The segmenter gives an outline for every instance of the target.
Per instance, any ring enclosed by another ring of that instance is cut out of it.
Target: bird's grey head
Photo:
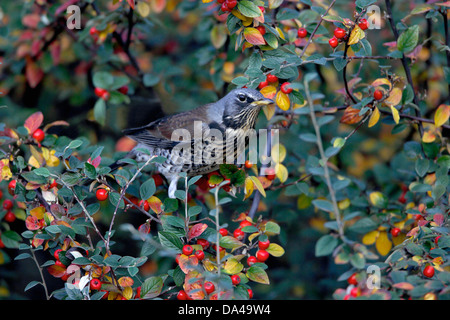
[[[227,128],[228,127],[235,129],[240,128],[240,129],[253,128],[255,125],[256,119],[261,107],[266,105],[273,104],[273,100],[265,98],[259,91],[247,88],[238,88],[240,89],[235,89],[228,93],[225,97],[218,101],[218,104],[223,105],[223,122]]]

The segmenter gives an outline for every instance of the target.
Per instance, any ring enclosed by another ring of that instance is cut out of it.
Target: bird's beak
[[[266,98],[259,100],[253,102],[254,105],[257,106],[265,106],[270,104],[274,104],[275,102],[273,100]]]

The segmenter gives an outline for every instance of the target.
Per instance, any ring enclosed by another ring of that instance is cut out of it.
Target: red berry
[[[125,95],[128,93],[128,86],[125,85],[118,89],[119,92]]]
[[[402,231],[398,228],[393,228],[392,230],[391,228],[391,233],[393,237],[397,237],[400,233]]]
[[[329,39],[329,44],[332,48],[336,48],[338,45],[338,39],[335,37]]]
[[[184,290],[180,290],[177,295],[177,299],[180,300],[187,300],[189,299],[188,296]]]
[[[177,264],[179,264],[179,258],[181,255],[182,254],[177,254],[175,258],[176,265]]]
[[[224,228],[221,228],[219,231],[219,232],[222,236],[226,236],[228,234],[228,230]]]
[[[348,283],[352,285],[357,285],[358,283],[356,277],[356,273],[355,273],[351,275],[347,280]]]
[[[345,37],[346,35],[346,30],[343,29],[338,27],[334,31],[334,35],[337,39],[341,39]]]
[[[8,211],[4,217],[4,220],[9,223],[11,223],[15,221],[16,219],[16,217],[12,211]]]
[[[262,6],[258,6],[258,8],[262,11],[260,12],[265,13],[265,8]]]
[[[268,248],[270,244],[270,241],[268,240],[264,241],[259,241],[258,244],[259,249],[260,249],[264,250]]]
[[[66,267],[60,260],[56,260],[55,263],[55,265],[60,267],[65,268]]]
[[[95,95],[100,98],[106,93],[107,93],[107,90],[102,88],[96,87],[94,90]]]
[[[244,238],[245,234],[242,230],[238,228],[238,229],[235,230],[233,234],[234,237],[238,240],[242,240]]]
[[[57,187],[58,184],[57,184],[56,180],[52,180],[54,181],[49,185],[49,188],[53,188]]]
[[[151,177],[154,179],[155,185],[157,187],[163,184],[163,180],[161,176],[162,175],[156,174]]]
[[[90,35],[93,36],[97,34],[98,33],[98,29],[97,31],[96,27],[91,27],[89,31]]]
[[[214,292],[215,288],[214,284],[211,282],[208,281],[204,283],[204,287],[205,291],[207,294],[212,294],[210,293]]]
[[[266,178],[269,180],[274,180],[276,176],[275,171],[273,168],[270,168],[266,170]]]
[[[254,265],[253,264],[258,262],[258,260],[255,256],[251,256],[247,258],[247,262],[248,266]]]
[[[141,292],[141,286],[139,286],[136,290],[135,298],[140,298]]]
[[[262,34],[260,35],[265,35],[266,31],[265,27],[263,26],[258,26],[256,29]]]
[[[351,289],[350,294],[352,297],[358,297],[359,295],[359,288],[357,287],[355,287]]]
[[[266,76],[266,80],[269,82],[274,83],[272,82],[276,82],[278,81],[278,77],[274,75],[270,74],[269,74]]]
[[[256,253],[256,258],[261,262],[265,262],[269,257],[269,253],[265,250],[258,250]]]
[[[240,222],[239,228],[242,228],[247,226],[251,226],[253,225],[250,221],[246,220],[244,220]]]
[[[203,239],[198,239],[197,242],[197,244],[201,245],[203,249],[207,249],[208,248],[210,243],[207,240]]]
[[[364,30],[368,29],[369,25],[368,26],[368,22],[367,20],[363,18],[364,19],[360,19],[358,25],[362,30]]]
[[[199,261],[200,259],[200,261],[204,259],[205,256],[204,251],[200,250],[198,250],[195,252],[195,256],[196,256]]]
[[[268,86],[268,81],[266,80],[267,81],[260,82],[258,86],[258,89],[262,89],[267,86]]]
[[[12,209],[13,205],[13,202],[9,199],[5,199],[3,203],[3,207],[5,210],[9,210]]]
[[[1,236],[0,239],[0,248],[4,248],[5,246],[2,240],[1,241]]]
[[[59,260],[59,253],[62,252],[62,249],[59,249],[55,250],[54,254],[53,254],[55,258],[55,259]]]
[[[228,6],[227,3],[228,2],[224,2],[223,4],[222,2],[221,9],[223,12],[229,12],[231,11]]]
[[[15,180],[11,180],[8,185],[8,192],[12,195],[14,195],[14,193],[16,186],[17,181]]]
[[[3,197],[3,193],[0,189],[0,201]]]
[[[92,279],[90,282],[90,289],[93,290],[100,290],[101,288],[101,281],[98,279]]]
[[[139,207],[143,208],[145,211],[149,211],[150,207],[150,206],[147,200],[141,200],[139,203]]]
[[[184,245],[183,250],[182,248],[182,253],[187,256],[189,256],[193,253],[193,249],[192,246],[188,245]]]
[[[434,241],[436,245],[438,245],[438,241],[441,237],[442,236],[437,236]]]
[[[425,267],[423,271],[423,275],[429,278],[432,278],[434,276],[435,272],[434,268],[430,265],[429,265]]]
[[[228,9],[232,10],[235,6],[236,8],[237,2],[237,0],[228,0],[226,1]]]
[[[106,101],[109,100],[110,96],[110,93],[109,92],[105,92],[101,97],[102,99]]]
[[[280,88],[283,93],[288,94],[292,92],[294,90],[288,86],[290,86],[290,83],[288,82],[286,82],[282,84]]]
[[[247,289],[247,291],[249,295],[249,299],[252,299],[253,297],[253,291],[251,289]]]
[[[97,189],[96,194],[96,196],[97,200],[101,201],[105,201],[108,197],[108,191],[105,189]]]
[[[225,0],[217,0],[218,3],[221,4],[225,2]]]
[[[248,160],[246,161],[245,162],[245,167],[248,169],[252,168],[253,164]]]
[[[383,97],[383,92],[380,90],[375,90],[374,94],[373,95],[374,99],[377,100],[381,100]]]
[[[231,276],[232,284],[234,285],[238,285],[240,283],[241,279],[239,275],[233,275]]]
[[[33,132],[32,136],[36,141],[40,142],[45,139],[45,134],[43,130],[41,129],[37,129]]]
[[[307,30],[304,28],[299,28],[297,32],[298,36],[298,37],[303,38],[305,38],[307,35]]]

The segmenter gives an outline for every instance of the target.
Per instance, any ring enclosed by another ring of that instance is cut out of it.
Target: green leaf
[[[414,25],[403,32],[399,37],[397,42],[397,46],[398,50],[399,50],[405,54],[410,52],[414,50],[418,43],[419,37],[419,27],[418,25]]]
[[[104,100],[100,98],[101,99],[98,99],[94,106],[94,118],[99,124],[103,126],[105,125],[106,117],[106,104]]]
[[[150,87],[154,86],[159,83],[160,79],[161,78],[157,75],[148,73],[143,75],[143,82],[145,86]]]
[[[39,168],[38,168],[32,171],[36,174],[36,175],[46,177],[50,176],[50,172],[47,168],[43,167]]]
[[[312,201],[312,203],[319,209],[328,212],[333,212],[333,204],[329,201],[328,200],[317,199]]]
[[[219,241],[219,246],[220,246],[226,249],[235,249],[243,246],[244,244],[235,238],[231,236],[223,236],[225,237],[221,237]]]
[[[87,162],[85,162],[84,167],[84,172],[87,177],[94,180],[95,179],[96,179],[97,174],[96,172],[96,168],[91,164]]]
[[[147,200],[148,199],[154,194],[156,190],[156,186],[153,178],[150,178],[150,179],[143,183],[140,188],[140,195],[141,199]]]
[[[113,85],[114,81],[114,79],[112,75],[108,72],[100,71],[101,72],[96,72],[93,77],[93,83],[95,87],[97,87],[105,89],[109,89],[109,87]]]
[[[248,278],[249,279],[255,282],[263,284],[269,284],[270,282],[267,273],[261,268],[256,266],[252,266],[247,270],[246,275]]]
[[[317,242],[315,248],[315,253],[316,257],[325,256],[331,254],[337,245],[338,243],[338,239],[330,235],[323,235]]]
[[[174,234],[170,232],[164,231],[159,231],[158,234],[159,239],[162,246],[166,248],[171,250],[175,250],[177,253],[181,252],[183,245],[183,244],[179,238],[179,237]]]
[[[163,281],[161,277],[155,276],[156,277],[151,277],[146,279],[142,285],[141,288],[141,297],[149,298],[153,298],[158,296],[161,292],[163,285]]]
[[[266,232],[274,234],[279,234],[280,232],[280,227],[277,223],[270,221],[265,224],[265,234]]]
[[[420,159],[420,158],[416,160],[415,165],[415,169],[419,177],[423,177],[428,171],[429,167],[429,163],[428,159]]]
[[[242,14],[243,15],[247,17],[254,18],[261,16],[262,14],[261,10],[259,9],[257,5],[250,1],[246,0],[242,0],[238,2],[238,9]]]
[[[32,281],[28,283],[24,290],[25,292],[37,285],[39,284],[42,285],[42,283],[37,281]]]

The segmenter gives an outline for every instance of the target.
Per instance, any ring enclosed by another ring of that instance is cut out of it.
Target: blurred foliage
[[[9,210],[0,211],[2,233],[0,295],[7,298],[43,298],[38,272],[31,274],[32,260],[44,261],[46,286],[58,298],[79,298],[94,293],[65,289],[62,279],[71,260],[59,269],[51,255],[59,247],[66,253],[79,246],[90,251],[77,261],[87,266],[86,256],[93,265],[88,274],[103,280],[111,298],[136,297],[138,287],[156,290],[147,296],[175,297],[182,284],[173,253],[147,244],[152,239],[162,244],[160,232],[175,232],[178,246],[188,236],[171,224],[145,222],[148,217],[136,205],[143,193],[149,196],[152,216],[184,217],[185,206],[202,208],[197,219],[214,217],[214,195],[197,184],[190,200],[167,201],[165,186],[150,187],[152,192],[143,190],[144,182],[158,180],[147,167],[140,176],[136,164],[113,177],[121,188],[136,174],[137,179],[126,191],[131,202],[124,211],[117,196],[90,208],[94,223],[82,214],[81,203],[95,204],[93,188],[106,188],[107,166],[134,146],[121,135],[121,129],[147,124],[163,115],[188,110],[221,97],[233,87],[257,88],[278,103],[260,113],[258,128],[280,128],[280,144],[287,152],[277,168],[275,181],[258,176],[258,163],[245,171],[245,183],[232,186],[238,197],[221,206],[220,223],[232,233],[254,202],[259,206],[253,221],[262,242],[268,234],[286,253],[260,264],[271,284],[243,283],[234,293],[237,298],[249,297],[240,289],[252,288],[255,299],[352,299],[381,298],[448,299],[449,269],[449,139],[449,61],[448,12],[446,3],[396,2],[392,9],[389,1],[238,1],[232,11],[220,9],[231,2],[162,0],[154,1],[62,1],[36,0],[3,3],[0,12],[1,99],[2,201],[14,198],[15,221],[4,220]],[[60,204],[70,212],[56,215],[64,227],[52,230],[51,217],[35,200],[35,188],[60,196]],[[110,254],[98,236],[107,232],[113,217],[115,230],[110,245],[126,267],[112,258],[99,269]],[[371,264],[380,268],[380,290],[370,290],[366,285]],[[397,37],[385,15],[366,17],[366,9],[374,3],[383,11],[391,10]],[[65,10],[74,3],[80,8],[81,29],[69,29],[66,23],[74,13]],[[343,28],[347,35],[333,51],[328,42],[336,28]],[[363,18],[381,23],[378,30],[360,28]],[[86,190],[76,179],[97,178],[99,183]],[[205,236],[213,243],[218,231],[209,222]],[[281,227],[278,235],[265,232],[268,221]],[[23,182],[11,195],[7,192],[10,181]],[[258,204],[254,199],[261,183],[266,193]],[[39,142],[32,134],[41,126],[46,138]],[[422,274],[427,265],[437,273],[429,277]],[[43,224],[33,227],[30,222],[37,214]],[[376,89],[384,93],[381,102],[372,96]],[[114,290],[114,281],[122,279],[122,291]],[[307,29],[307,38],[298,37],[298,28]],[[220,280],[227,290],[232,288],[228,280]],[[90,245],[86,229],[96,239]],[[216,280],[211,268],[206,278]],[[101,164],[91,165],[101,154]],[[66,240],[76,235],[79,243]],[[274,82],[268,80],[267,75],[277,76]],[[49,188],[54,178],[59,186]],[[29,239],[36,239],[40,239],[30,247]],[[230,198],[222,189],[219,196]],[[412,83],[404,76],[410,71]],[[96,224],[102,232],[91,230]],[[286,82],[290,90],[281,89]]]

